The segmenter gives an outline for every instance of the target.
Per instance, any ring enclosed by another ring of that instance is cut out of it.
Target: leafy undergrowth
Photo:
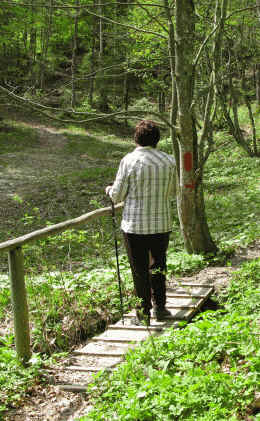
[[[208,311],[200,314],[194,322],[178,330],[169,329],[169,334],[155,339],[128,353],[125,362],[110,376],[104,372],[97,375],[95,381],[88,387],[88,395],[95,408],[85,416],[80,418],[81,421],[121,420],[138,421],[166,420],[213,421],[237,421],[243,419],[260,420],[260,414],[252,414],[251,406],[259,383],[260,360],[259,333],[260,303],[259,299],[260,259],[244,265],[234,276],[227,292],[220,299],[225,308],[215,312]]]
[[[14,340],[13,336],[0,337],[1,344],[0,351],[0,420],[1,412],[20,401],[25,394],[25,392],[41,378],[41,367],[50,364],[50,355],[58,358],[64,356],[64,352],[69,350],[78,343],[93,335],[96,331],[105,329],[106,324],[120,319],[120,304],[116,276],[116,269],[111,264],[111,268],[86,271],[74,274],[70,272],[45,273],[37,276],[28,276],[26,280],[31,322],[31,335],[33,356],[31,362],[31,368],[24,369],[15,356],[15,351],[13,346]],[[121,271],[124,278],[124,311],[128,311],[133,305],[132,286],[130,281],[129,270],[126,268]],[[1,302],[2,310],[1,316],[2,321],[10,305],[10,294],[7,277],[2,280]]]
[[[22,400],[30,388],[40,381],[41,375],[41,368],[43,364],[47,362],[47,359],[38,355],[34,355],[30,362],[30,366],[25,368],[21,364],[17,358],[15,351],[12,346],[13,338],[11,337],[0,338],[0,421],[2,418],[2,414],[8,407],[15,405]]]

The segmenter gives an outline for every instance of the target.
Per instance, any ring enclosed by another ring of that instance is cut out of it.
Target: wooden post
[[[29,323],[28,308],[24,276],[24,265],[22,249],[20,246],[9,251],[9,269],[11,284],[12,305],[13,305],[14,322],[15,342],[17,355],[24,365],[28,362],[31,356],[30,344]]]

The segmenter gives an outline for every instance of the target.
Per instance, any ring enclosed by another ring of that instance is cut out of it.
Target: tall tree
[[[257,64],[256,65],[256,98],[258,106],[260,107],[260,62],[259,64],[260,59],[259,59]],[[256,0],[256,2],[257,10],[256,8],[258,18],[259,26],[260,28],[260,0]]]
[[[48,3],[44,9],[43,7],[43,21],[41,31],[41,50],[40,55],[39,78],[39,85],[41,89],[44,89],[45,77],[46,67],[46,63],[49,45],[49,43],[51,35],[52,26],[53,12],[53,0],[48,0]]]
[[[76,104],[76,88],[75,84],[76,74],[76,61],[78,45],[78,29],[79,9],[78,11],[79,4],[79,0],[75,0],[75,4],[76,8],[75,7],[74,23],[73,44],[72,52],[71,69],[71,86],[72,84],[71,92],[72,90],[71,99],[71,107],[74,108]]]

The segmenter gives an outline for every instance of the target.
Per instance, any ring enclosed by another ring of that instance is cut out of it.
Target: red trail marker
[[[192,153],[190,152],[186,152],[184,155],[184,169],[188,172],[190,172],[192,170],[193,166],[193,160]]]

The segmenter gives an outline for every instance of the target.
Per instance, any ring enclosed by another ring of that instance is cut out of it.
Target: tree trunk
[[[96,17],[93,16],[92,36],[92,40],[90,68],[90,80],[88,97],[90,106],[93,107],[94,103],[93,102],[95,83],[95,76],[94,74],[96,66],[96,41],[97,25],[97,21]],[[93,0],[93,5],[95,8],[96,4],[96,0]]]
[[[46,9],[44,9],[43,13],[45,13],[44,17],[43,18],[44,22],[44,26],[42,30],[41,37],[41,48],[40,65],[39,74],[40,88],[44,90],[45,84],[46,62],[47,55],[49,46],[49,42],[51,34],[52,27],[53,7],[53,0],[49,0],[49,4],[47,5],[46,3]]]
[[[252,134],[252,147],[250,147],[251,153],[252,151],[252,156],[259,156],[258,151],[257,145],[256,130],[255,122],[253,113],[250,100],[248,95],[247,94],[247,89],[246,85],[245,72],[243,72],[243,75],[241,84],[243,95],[244,100],[248,110],[248,113],[250,121]]]
[[[256,66],[256,70],[255,74],[256,78],[256,101],[258,106],[260,107],[260,64],[257,64]]]
[[[256,73],[255,71],[256,77],[256,101],[258,106],[260,107],[260,65],[259,62],[256,66]],[[259,25],[260,23],[260,0],[256,0],[256,1],[257,10],[256,8],[258,19]]]
[[[164,0],[165,11],[168,23],[169,32],[168,43],[168,50],[169,60],[171,72],[171,102],[170,111],[171,137],[173,149],[176,161],[177,174],[176,191],[179,183],[179,167],[180,169],[179,160],[179,148],[177,138],[177,132],[175,128],[177,119],[177,112],[178,108],[177,93],[175,77],[175,59],[174,61],[175,53],[175,47],[174,28],[172,20],[169,5],[169,0]]]
[[[165,113],[166,106],[165,101],[165,95],[164,91],[160,90],[159,89],[158,96],[158,109],[159,113]]]
[[[34,3],[34,0],[32,0],[31,5],[31,11],[30,32],[30,40],[29,44],[30,58],[30,74],[33,86],[34,89],[35,87],[37,76],[35,69],[36,55],[37,34],[36,23],[35,13],[36,14]]]
[[[176,15],[175,58],[176,56],[175,70],[178,105],[179,134],[178,138],[179,154],[179,187],[177,197],[178,211],[185,247],[189,253],[216,252],[217,248],[210,235],[205,212],[202,182],[202,176],[197,179],[196,174],[198,167],[198,142],[192,103],[193,102],[195,70],[193,64],[195,53],[194,49],[195,45],[194,41],[195,37],[195,14],[194,5],[192,0],[176,0]]]
[[[71,100],[71,107],[74,108],[76,104],[76,89],[75,85],[76,63],[76,58],[78,46],[78,21],[79,13],[78,8],[79,4],[79,0],[75,0],[75,5],[76,7],[74,19],[74,24],[73,45],[72,55],[71,70],[71,81],[72,85]]]
[[[126,70],[124,77],[124,86],[123,93],[124,111],[126,112],[126,116],[124,121],[126,126],[128,125],[127,114],[128,109],[129,105],[129,81],[127,72]]]
[[[99,94],[100,98],[99,99],[99,107],[100,111],[104,113],[109,112],[108,100],[107,96],[107,92],[104,86],[104,70],[103,72],[104,64],[104,38],[103,21],[101,17],[99,20],[99,81],[100,85]],[[99,15],[102,16],[103,14],[103,5],[102,0],[98,0],[98,5]]]

